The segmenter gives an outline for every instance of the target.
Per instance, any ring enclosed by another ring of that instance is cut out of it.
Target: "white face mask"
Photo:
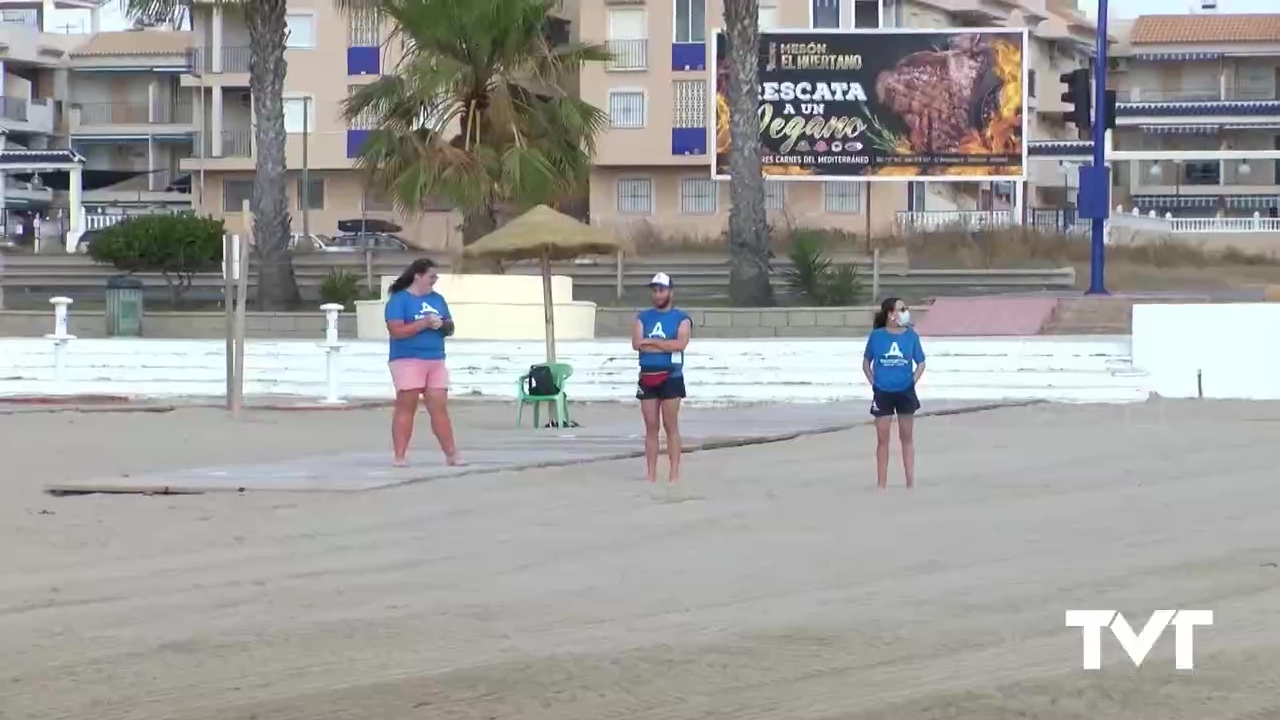
[[[910,311],[905,309],[898,314],[898,321],[899,325],[905,327],[909,325],[911,321],[910,316]]]

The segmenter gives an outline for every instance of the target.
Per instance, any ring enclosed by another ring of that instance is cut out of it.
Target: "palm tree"
[[[769,230],[766,216],[758,120],[759,92],[758,52],[759,44],[759,0],[724,0],[723,4],[729,64],[728,100],[730,108],[730,133],[729,160],[731,209],[729,221],[730,301],[736,306],[768,306],[774,303],[769,270]]]
[[[289,249],[291,219],[287,199],[287,184],[285,154],[286,137],[283,103],[283,87],[288,65],[284,57],[287,31],[286,14],[287,0],[224,0],[223,4],[242,13],[250,39],[250,84],[254,118],[255,179],[251,202],[254,235],[258,259],[258,306],[268,310],[288,309],[300,300]],[[126,12],[130,17],[145,24],[181,20],[190,0],[124,0]]]
[[[496,228],[503,219],[537,204],[553,204],[581,193],[588,176],[597,133],[607,126],[607,115],[567,91],[583,64],[609,58],[603,47],[578,43],[553,43],[549,36],[554,0],[372,0],[378,11],[391,21],[404,52],[393,73],[361,87],[343,104],[345,117],[371,119],[374,129],[356,161],[402,213],[417,214],[433,200],[446,199],[461,212],[463,242],[468,245]]]

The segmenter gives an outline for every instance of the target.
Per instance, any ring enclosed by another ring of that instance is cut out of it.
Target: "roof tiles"
[[[161,30],[130,30],[114,32],[99,32],[82,45],[72,51],[72,57],[115,55],[177,55],[185,53],[192,45],[192,34],[188,32]]]
[[[1198,14],[1193,15],[1147,15],[1138,17],[1134,22],[1129,39],[1130,44],[1250,43],[1280,43],[1280,14]]]

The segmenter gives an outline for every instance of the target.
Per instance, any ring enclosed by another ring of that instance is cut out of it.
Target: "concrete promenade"
[[[724,720],[1272,720],[1280,709],[1280,565],[1279,404],[1154,401],[1127,405],[1040,405],[928,418],[917,423],[918,488],[904,491],[896,461],[889,491],[873,490],[872,431],[864,426],[776,443],[691,453],[680,489],[647,486],[635,458],[438,479],[369,492],[49,496],[45,485],[95,477],[139,477],[237,465],[284,467],[337,455],[386,452],[388,411],[251,412],[239,423],[207,408],[143,413],[25,411],[0,417],[5,447],[0,493],[0,715],[7,720]],[[1120,609],[1137,625],[1158,608],[1213,609],[1216,623],[1195,633],[1195,671],[1174,671],[1171,631],[1136,671],[1109,635],[1103,638],[1103,670],[1082,672],[1080,631],[1063,626],[1065,609]],[[455,413],[464,447],[481,457],[480,438],[512,437],[510,405],[457,403]],[[619,404],[583,408],[585,429],[634,428],[636,408]],[[688,428],[709,437],[720,416],[689,412]],[[414,443],[423,469],[434,453],[426,434]]]

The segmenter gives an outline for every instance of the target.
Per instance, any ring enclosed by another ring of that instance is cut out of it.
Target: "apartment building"
[[[292,0],[289,7],[284,104],[287,138],[286,161],[290,177],[288,188],[294,232],[334,234],[341,219],[382,218],[402,226],[401,236],[420,248],[441,248],[460,243],[459,217],[443,205],[414,216],[399,216],[386,200],[370,189],[363,173],[355,169],[354,160],[373,128],[368,119],[348,122],[342,117],[341,104],[354,89],[388,71],[399,60],[395,49],[386,45],[389,30],[372,15],[339,13],[330,0]],[[191,6],[192,60],[190,71],[179,79],[182,87],[194,95],[196,122],[195,153],[179,161],[180,169],[192,173],[196,206],[209,213],[224,216],[229,229],[239,230],[241,204],[250,197],[256,160],[249,75],[249,35],[236,4],[202,3]],[[571,36],[574,2],[561,2],[561,23],[553,23],[549,33]],[[303,187],[303,167],[307,170],[307,187]]]
[[[1117,150],[1280,150],[1280,14],[1233,15],[1204,12],[1198,14],[1147,16],[1116,26],[1117,44],[1113,51],[1112,84],[1118,93],[1117,126],[1112,143]],[[1126,207],[1183,217],[1247,217],[1257,213],[1266,216],[1280,209],[1280,161],[1199,160],[1183,162],[1124,161],[1115,164],[1115,202]]]
[[[582,79],[582,96],[608,112],[613,124],[599,143],[599,157],[591,179],[590,202],[593,221],[630,233],[651,231],[680,236],[705,237],[721,234],[727,222],[728,186],[710,179],[707,149],[707,43],[721,23],[722,7],[718,0],[598,0],[581,4],[578,26],[584,40],[606,44],[615,56],[610,65],[586,69]],[[1065,108],[1058,99],[1057,74],[1087,64],[1094,28],[1062,0],[760,0],[760,28],[973,27],[989,26],[1028,27],[1032,30],[1031,137],[1046,140],[1031,150],[1045,159],[1032,164],[1028,198],[1050,203],[1066,177],[1059,162],[1083,152],[1062,119]],[[840,228],[860,232],[869,224],[876,234],[892,229],[899,211],[974,209],[1013,204],[1013,183],[890,183],[767,181],[766,202],[772,222]]]

